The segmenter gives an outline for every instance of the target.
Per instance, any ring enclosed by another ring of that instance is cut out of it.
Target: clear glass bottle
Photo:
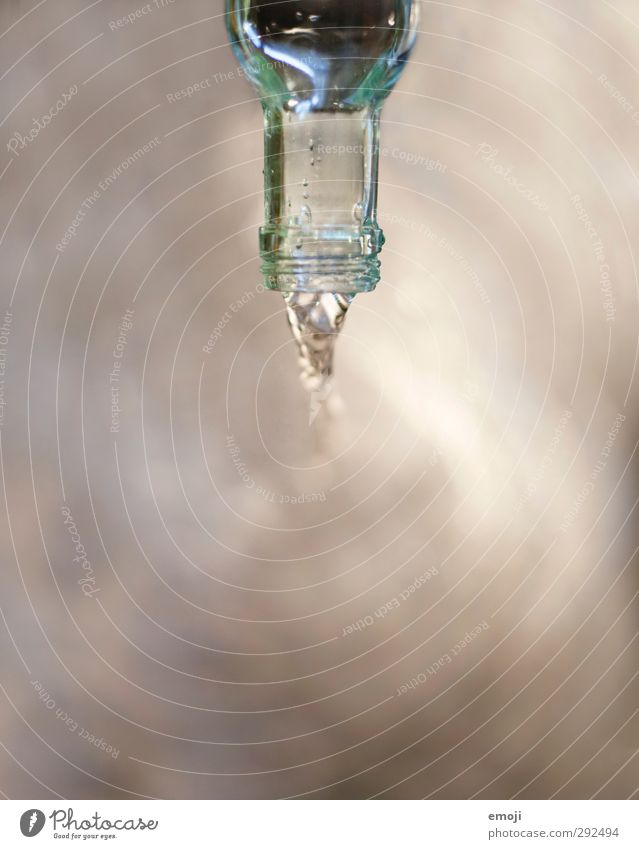
[[[384,239],[376,217],[380,110],[402,70],[416,36],[417,2],[406,0],[227,0],[227,22],[232,45],[260,96],[265,118],[265,223],[259,234],[265,286],[283,293],[341,293],[351,295],[373,289],[379,280],[379,255]]]

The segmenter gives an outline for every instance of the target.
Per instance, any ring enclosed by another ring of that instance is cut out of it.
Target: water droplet
[[[320,21],[321,16],[317,14],[310,14],[308,18],[309,22],[315,24]]]
[[[395,12],[393,11],[390,15],[388,19],[388,23],[390,27],[395,26],[396,20]]]
[[[309,186],[307,178],[305,177],[303,180],[302,185],[305,187]]]
[[[314,140],[311,138],[309,141],[309,150],[312,151],[313,151],[314,147]]]
[[[361,202],[357,202],[354,206],[352,212],[354,220],[359,224],[363,221],[364,213],[364,207]]]
[[[295,18],[299,21],[303,20],[303,13],[300,11],[296,11],[295,16]]]
[[[302,227],[308,227],[312,222],[312,214],[311,210],[308,205],[303,205],[300,210],[300,220]]]

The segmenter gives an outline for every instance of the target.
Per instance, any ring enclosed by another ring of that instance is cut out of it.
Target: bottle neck
[[[310,111],[302,113],[288,112],[279,108],[265,107],[265,226],[260,230],[262,269],[267,287],[285,292],[299,291],[355,293],[372,290],[379,280],[379,255],[383,242],[383,234],[376,221],[379,144],[379,108],[333,112]]]

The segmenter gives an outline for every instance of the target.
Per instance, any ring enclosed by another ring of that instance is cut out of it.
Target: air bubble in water
[[[312,221],[312,215],[310,207],[306,205],[303,205],[300,210],[300,220],[302,227],[307,227],[311,225]]]

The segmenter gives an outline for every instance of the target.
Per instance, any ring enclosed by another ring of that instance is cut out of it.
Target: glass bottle
[[[378,255],[385,239],[376,217],[379,146],[379,121],[382,105],[400,74],[414,42],[417,23],[417,2],[404,0],[227,0],[227,22],[232,45],[261,99],[265,121],[265,225],[259,230],[263,277],[266,287],[286,293],[341,293],[350,295],[372,290],[380,279]]]

